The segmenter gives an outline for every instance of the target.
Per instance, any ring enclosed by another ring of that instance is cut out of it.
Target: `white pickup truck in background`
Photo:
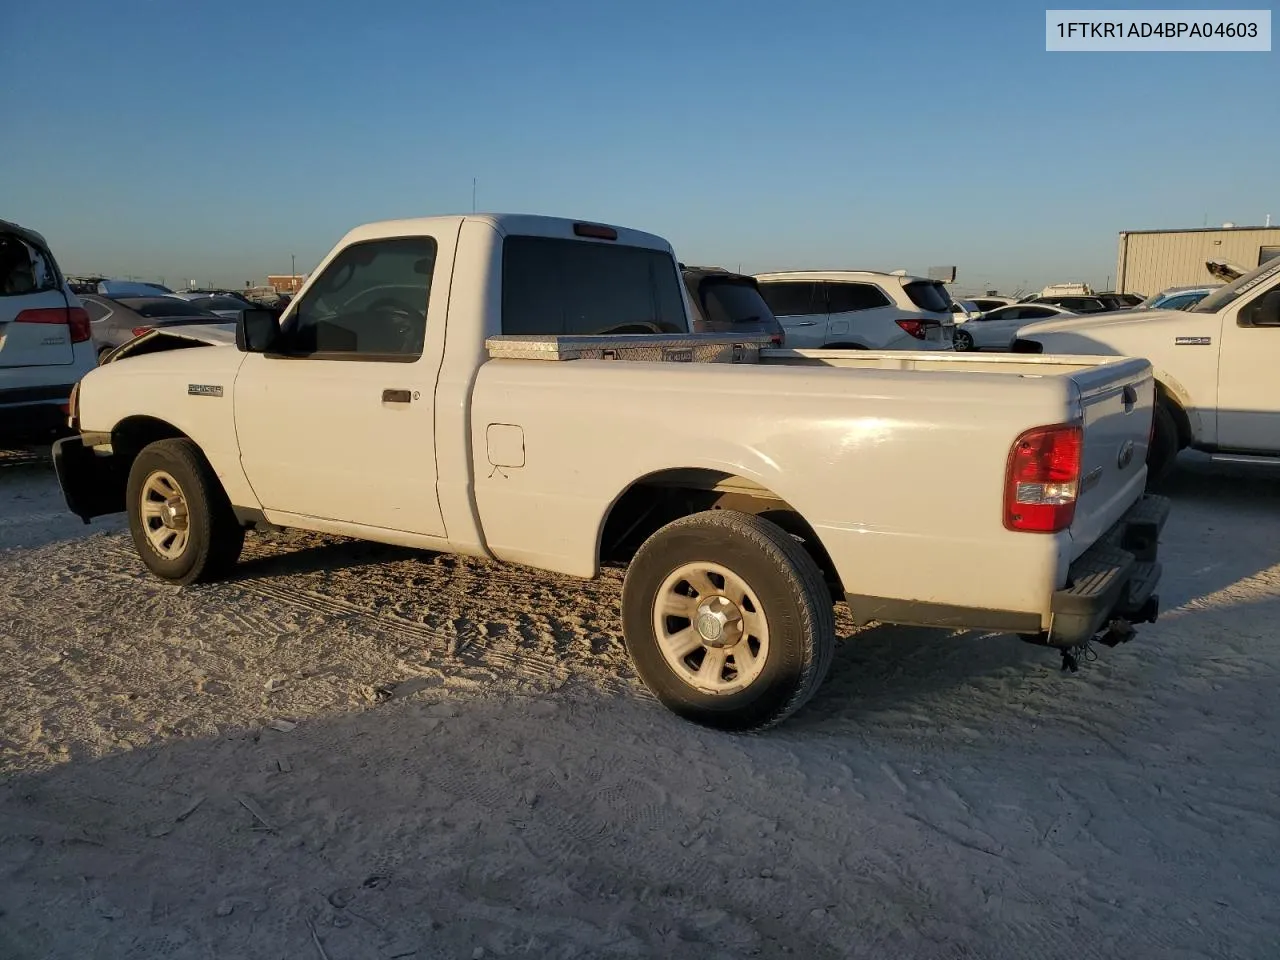
[[[137,551],[153,574],[179,585],[226,575],[238,557],[247,528],[292,527],[492,559],[590,578],[608,563],[627,564],[622,603],[623,633],[637,673],[663,703],[682,716],[720,729],[756,729],[781,720],[808,700],[828,670],[836,641],[832,600],[846,600],[856,620],[999,630],[1069,651],[1097,637],[1114,644],[1156,615],[1157,545],[1169,502],[1142,494],[1154,392],[1150,366],[1144,360],[761,349],[757,341],[693,334],[677,259],[664,239],[633,230],[543,217],[474,215],[377,223],[351,231],[326,257],[283,315],[251,310],[241,316],[232,347],[227,334],[153,331],[117,349],[81,381],[72,400],[72,425],[80,432],[55,447],[55,464],[70,509],[84,519],[126,510]]]
[[[1147,309],[1039,322],[1020,329],[1013,349],[1020,353],[1062,353],[1144,357],[1151,361],[1157,382],[1157,399],[1149,461],[1149,475],[1154,482],[1167,476],[1180,449],[1192,448],[1212,454],[1217,459],[1241,462],[1280,462],[1280,260],[1273,260],[1219,288],[1188,310]]]

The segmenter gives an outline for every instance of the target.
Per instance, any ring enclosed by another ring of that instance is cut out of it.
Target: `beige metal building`
[[[1224,261],[1251,270],[1262,262],[1280,255],[1280,227],[1247,227],[1225,226],[1205,229],[1134,231],[1120,232],[1115,289],[1120,292],[1137,293],[1148,296],[1170,287],[1217,282],[1205,267],[1206,260]]]

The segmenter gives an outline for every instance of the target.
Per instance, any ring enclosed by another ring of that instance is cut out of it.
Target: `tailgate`
[[[1077,509],[1071,530],[1077,556],[1091,545],[1116,523],[1143,491],[1146,475],[1146,460],[1155,396],[1154,381],[1150,365],[1144,361],[1137,360],[1107,365],[1072,375],[1083,407],[1084,437]]]
[[[0,298],[0,368],[58,365],[73,364],[74,352],[68,320],[68,304],[61,290],[56,289],[37,293],[12,295]]]

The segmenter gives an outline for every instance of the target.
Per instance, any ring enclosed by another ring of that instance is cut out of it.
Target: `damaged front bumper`
[[[61,439],[54,444],[52,454],[57,477],[69,510],[88,524],[93,517],[125,511],[125,486],[126,480],[115,457],[101,454],[92,443],[86,443],[86,439],[100,444],[110,440],[110,435],[78,435]]]
[[[1052,620],[1050,630],[1038,640],[1054,647],[1072,648],[1098,638],[1111,646],[1132,636],[1132,624],[1154,622],[1158,616],[1159,600],[1155,592],[1161,575],[1161,567],[1157,560],[1160,533],[1169,515],[1171,503],[1167,497],[1146,494],[1130,508],[1116,525],[1070,565],[1067,586],[1054,593],[1051,606]]]

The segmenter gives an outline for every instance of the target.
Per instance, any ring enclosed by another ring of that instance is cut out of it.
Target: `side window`
[[[833,314],[872,309],[892,305],[889,299],[876,285],[864,283],[827,283],[828,311]]]
[[[1258,264],[1259,266],[1272,260],[1280,257],[1280,246],[1260,246],[1259,251],[1259,257]]]
[[[760,291],[775,317],[807,316],[827,312],[820,284],[812,281],[768,281],[759,283]]]
[[[502,333],[509,335],[590,335],[688,332],[680,276],[670,255],[660,250],[593,241],[516,235],[504,238],[502,272]]]
[[[428,236],[369,241],[350,245],[336,256],[292,311],[283,328],[282,352],[292,356],[315,356],[319,358],[409,361],[421,356],[425,339],[426,315],[437,248],[436,241]]]
[[[91,322],[100,322],[110,315],[112,311],[104,305],[95,300],[82,300],[82,305],[88,314]]]
[[[1032,320],[1037,320],[1057,316],[1056,311],[1039,308],[1023,308],[1018,317],[1019,319]]]
[[[0,296],[10,296],[40,293],[59,289],[59,283],[56,269],[48,257],[38,249],[31,247],[19,236],[0,232]]]

